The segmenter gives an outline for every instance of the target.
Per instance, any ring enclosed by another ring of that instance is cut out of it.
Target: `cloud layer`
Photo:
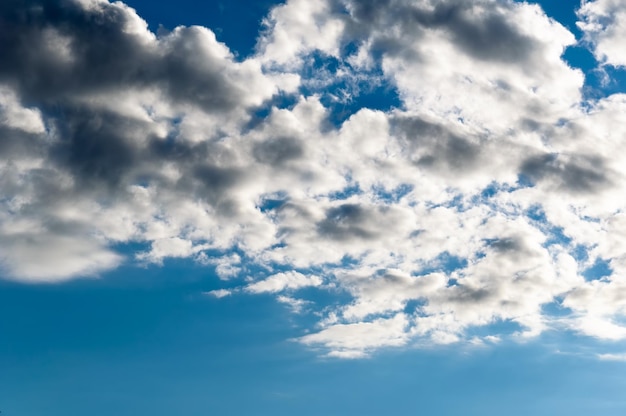
[[[339,357],[360,357],[380,347],[406,345],[413,342],[448,343],[469,340],[468,329],[485,328],[486,335],[472,342],[490,342],[502,336],[532,337],[548,330],[568,330],[603,339],[626,339],[626,255],[624,115],[626,96],[618,94],[583,102],[584,74],[561,59],[566,47],[576,42],[574,36],[535,5],[503,0],[367,0],[288,1],[270,11],[253,57],[238,61],[207,27],[181,27],[154,35],[131,7],[102,0],[8,0],[0,5],[0,98],[0,251],[3,277],[25,282],[54,282],[101,273],[127,261],[161,264],[166,258],[190,258],[238,288],[215,291],[213,296],[270,294],[297,313],[314,313],[319,325],[299,341]],[[619,47],[626,9],[623,1],[585,1],[578,13],[585,42],[603,65],[623,66],[626,61]],[[384,108],[362,104],[369,93],[381,102],[392,96],[400,105]],[[490,328],[497,323],[510,323],[510,334]],[[320,293],[330,294],[339,301],[322,303]],[[593,272],[598,264],[606,265],[604,276]],[[126,247],[144,246],[131,254]]]

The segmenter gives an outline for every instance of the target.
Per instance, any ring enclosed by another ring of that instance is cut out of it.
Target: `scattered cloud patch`
[[[577,13],[580,19],[577,25],[585,33],[585,40],[592,44],[595,57],[602,63],[615,66],[626,66],[626,53],[621,46],[621,41],[626,35],[626,13],[623,2],[618,0],[595,0],[593,1],[583,1]]]
[[[626,362],[626,354],[612,354],[609,353],[605,354],[598,354],[598,358],[603,361],[609,361]]]
[[[287,290],[296,290],[302,288],[320,286],[323,282],[321,278],[317,276],[306,276],[298,272],[292,271],[284,273],[278,273],[267,278],[248,285],[245,287],[245,291],[256,294],[263,293],[275,293]]]
[[[216,289],[218,290],[214,290],[207,292],[204,293],[205,295],[214,297],[219,299],[233,295],[233,291],[225,289]]]
[[[287,296],[281,295],[277,297],[277,301],[286,305],[290,308],[292,312],[297,314],[302,313],[307,306],[312,304],[312,302]]]

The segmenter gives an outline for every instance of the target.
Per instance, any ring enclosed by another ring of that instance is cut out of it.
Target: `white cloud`
[[[340,324],[332,325],[319,332],[301,337],[299,341],[307,345],[322,345],[330,349],[330,356],[345,358],[358,358],[366,356],[369,351],[382,347],[399,346],[405,345],[409,339],[405,329],[408,324],[408,320],[404,314],[397,314],[392,318],[386,319],[382,318],[369,322],[362,322],[351,324]]]
[[[233,295],[233,290],[221,289],[216,289],[218,290],[213,290],[208,292],[204,292],[205,295],[212,296],[219,299],[229,296]]]
[[[0,86],[0,121],[1,125],[11,128],[18,129],[28,133],[40,134],[45,132],[45,126],[39,110],[35,108],[25,108],[21,106],[14,91],[9,88]]]
[[[312,305],[312,302],[287,296],[281,295],[277,297],[277,301],[286,305],[290,308],[293,313],[299,314],[303,312],[304,308],[308,306],[308,305]]]
[[[137,243],[145,248],[131,260],[160,264],[167,258],[190,258],[240,286],[207,293],[217,298],[237,294],[269,293],[296,313],[310,313],[320,321],[300,342],[337,357],[361,358],[380,348],[407,345],[414,341],[442,344],[466,342],[496,343],[509,337],[530,338],[550,329],[572,329],[586,335],[609,340],[626,339],[623,274],[626,270],[624,125],[625,95],[618,94],[582,103],[583,74],[560,59],[565,47],[575,42],[574,36],[535,5],[522,2],[485,0],[289,1],[271,9],[255,55],[239,63],[207,27],[180,27],[156,36],[128,6],[104,1],[66,2],[76,16],[71,22],[56,14],[43,26],[25,24],[11,33],[19,42],[2,39],[0,78],[0,241],[4,277],[22,281],[54,282],[102,273],[122,263],[116,244]],[[579,13],[587,37],[606,64],[623,65],[615,43],[621,32],[623,3],[599,0],[584,3]],[[386,86],[401,101],[397,108],[350,110],[368,90],[360,85]],[[600,260],[608,263],[612,272],[599,281],[586,282],[582,272]],[[468,330],[496,323],[512,328],[472,341]],[[308,286],[325,291],[334,301],[306,298]],[[546,305],[559,307],[566,316],[553,320]],[[95,23],[104,31],[83,31]],[[25,14],[36,9],[17,4]],[[14,12],[0,4],[0,14]],[[314,65],[329,61],[322,71]]]
[[[223,256],[210,258],[206,253],[202,252],[197,256],[196,260],[203,265],[215,265],[215,270],[219,278],[223,280],[227,280],[238,276],[242,270],[241,266],[241,258],[238,254],[233,254],[229,256]]]
[[[598,60],[602,63],[618,66],[626,66],[626,53],[623,47],[623,40],[626,36],[626,3],[622,0],[595,0],[593,1],[583,0],[580,8],[577,13],[581,20],[577,24],[580,29],[584,31],[586,40],[592,43],[594,47],[594,54]]]
[[[322,0],[313,2],[305,0],[293,0],[273,8],[265,22],[268,32],[261,38],[259,47],[260,51],[259,56],[267,65],[285,65],[290,66],[297,65],[302,55],[313,50],[319,50],[328,54],[337,55],[339,47],[339,37],[343,28],[343,22],[331,13],[332,1]]]
[[[313,287],[320,286],[323,282],[321,278],[317,276],[306,276],[298,272],[292,271],[288,272],[275,274],[263,280],[247,285],[245,289],[247,292],[254,293],[275,293],[287,290],[295,290],[307,287]]]
[[[608,353],[606,354],[598,354],[597,356],[600,360],[605,361],[611,361],[626,362],[626,354],[614,354]]]
[[[23,233],[12,233],[8,235],[3,235],[0,244],[2,251],[0,258],[0,265],[7,271],[9,276],[30,283],[61,282],[75,277],[88,276],[94,276],[101,272],[109,270],[119,265],[122,261],[122,257],[105,246],[89,239],[78,240],[77,238],[56,235],[44,231],[33,234]]]
[[[155,263],[161,263],[164,258],[180,258],[189,257],[209,247],[206,245],[194,245],[192,241],[176,237],[155,239],[152,243],[150,251],[137,254],[137,259]]]

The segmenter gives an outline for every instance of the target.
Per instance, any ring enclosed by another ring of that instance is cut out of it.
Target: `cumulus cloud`
[[[152,33],[134,10],[120,2],[67,0],[9,1],[0,4],[0,107],[0,260],[2,277],[25,282],[53,282],[101,274],[123,263],[160,264],[171,258],[188,258],[229,282],[229,288],[206,293],[212,297],[270,295],[296,313],[309,313],[318,320],[299,341],[328,355],[345,358],[365,357],[379,348],[406,346],[415,342],[492,344],[509,336],[530,338],[549,330],[566,330],[603,339],[626,339],[623,274],[626,270],[626,222],[624,215],[624,94],[583,102],[584,75],[561,59],[566,46],[576,43],[574,35],[544,13],[538,5],[504,0],[366,0],[288,1],[271,9],[254,55],[239,61],[209,28],[193,26]],[[603,64],[624,65],[617,44],[626,7],[617,1],[584,2],[578,11],[586,42]],[[364,84],[383,86],[379,102],[391,97],[396,106],[370,108],[360,95],[373,93]],[[588,272],[598,262],[608,264],[609,274],[593,278]],[[484,336],[467,335],[479,326]]]
[[[292,272],[280,273],[274,275],[246,286],[246,291],[253,293],[272,293],[281,292],[285,290],[293,290],[311,286],[318,286],[322,284],[322,280],[317,276],[306,276],[293,270]]]
[[[586,40],[592,44],[594,54],[599,61],[603,63],[615,66],[626,66],[626,54],[622,45],[622,40],[626,35],[626,14],[625,5],[622,0],[600,0],[588,1],[583,0],[580,8],[577,13],[581,20],[578,23],[578,27],[585,32]]]
[[[315,345],[320,344],[331,349],[328,355],[332,357],[347,358],[362,358],[371,350],[383,347],[405,345],[408,339],[408,334],[404,331],[409,321],[402,313],[390,318],[380,318],[370,322],[363,322],[348,324],[337,324],[330,326],[319,332],[302,337],[299,341],[307,345]]]

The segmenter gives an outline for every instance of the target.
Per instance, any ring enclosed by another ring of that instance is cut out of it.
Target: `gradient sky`
[[[0,3],[0,241],[0,410],[3,416],[166,415],[625,415],[626,378],[626,122],[626,0],[520,2],[503,0],[319,0],[195,2],[76,0],[10,0]]]

